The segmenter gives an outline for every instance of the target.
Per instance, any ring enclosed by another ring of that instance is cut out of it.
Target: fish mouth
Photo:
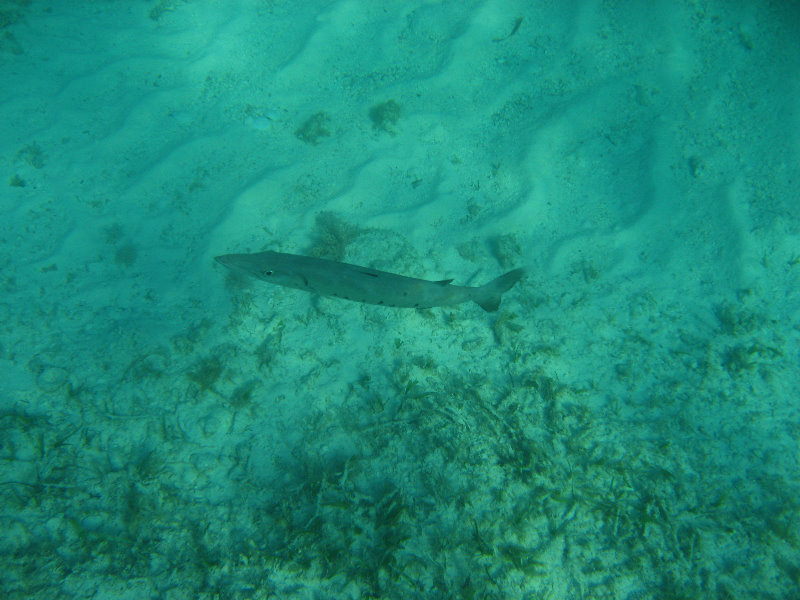
[[[247,270],[242,266],[241,260],[237,260],[238,255],[233,254],[223,255],[213,257],[215,261],[233,271],[238,272],[242,272]]]
[[[236,272],[248,275],[255,275],[256,268],[249,259],[251,255],[243,254],[228,254],[214,257],[215,261]]]
[[[228,254],[226,255],[221,255],[214,257],[215,261],[229,268],[234,269],[241,269],[245,267],[245,261],[241,258],[248,255],[234,254]]]

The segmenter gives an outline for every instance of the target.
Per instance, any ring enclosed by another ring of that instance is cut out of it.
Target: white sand
[[[268,2],[264,1],[18,2],[0,4],[0,155],[3,164],[0,336],[0,484],[4,597],[198,598],[437,597],[527,598],[789,597],[800,593],[798,489],[800,288],[800,10],[775,2],[526,3],[522,2]],[[233,279],[212,257],[264,249],[319,255],[409,275],[476,285],[523,264],[530,272],[492,315],[473,305],[419,312],[356,304]],[[400,106],[400,118],[376,128],[369,111],[390,99]],[[317,113],[326,136],[303,126]]]

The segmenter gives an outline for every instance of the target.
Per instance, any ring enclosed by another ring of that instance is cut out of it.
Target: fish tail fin
[[[498,309],[501,301],[502,294],[511,289],[525,274],[525,270],[520,267],[502,275],[482,286],[477,288],[474,300],[481,308],[488,312],[493,312]]]

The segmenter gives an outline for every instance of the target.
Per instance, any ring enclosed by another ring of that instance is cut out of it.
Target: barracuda
[[[524,274],[524,269],[514,269],[482,286],[474,287],[451,285],[452,280],[431,281],[404,276],[360,266],[325,259],[268,251],[251,254],[229,254],[216,257],[217,261],[229,268],[269,283],[302,290],[315,294],[371,304],[409,308],[427,308],[452,305],[473,301],[486,311],[492,312],[498,309],[502,295],[516,284]]]

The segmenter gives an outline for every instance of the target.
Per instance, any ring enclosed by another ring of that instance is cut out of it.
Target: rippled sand
[[[798,595],[798,322],[800,263],[798,10],[785,3],[662,2],[620,3],[154,1],[33,3],[18,0],[0,6],[0,153],[2,157],[0,341],[1,581],[4,598],[206,598],[786,598]],[[213,261],[214,255],[268,250],[325,257],[426,279],[473,286],[517,266],[529,271],[492,316],[475,306],[417,311],[355,304],[233,278]]]

